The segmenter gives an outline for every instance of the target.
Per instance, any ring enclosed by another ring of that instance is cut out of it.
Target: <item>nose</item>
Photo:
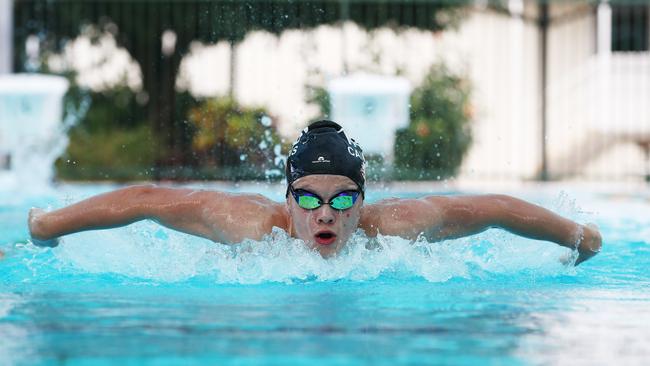
[[[335,218],[334,211],[329,205],[324,205],[322,206],[316,210],[316,219],[319,224],[332,224],[335,222]]]

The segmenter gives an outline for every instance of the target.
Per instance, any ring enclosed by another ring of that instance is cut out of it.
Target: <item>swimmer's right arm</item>
[[[256,224],[262,223],[259,218],[263,216],[256,204],[254,196],[235,195],[222,192],[158,187],[151,185],[139,185],[125,188],[95,196],[66,207],[50,212],[45,212],[39,209],[31,209],[29,217],[29,228],[34,244],[44,246],[56,246],[58,237],[82,231],[113,228],[130,224],[145,219],[150,219],[172,229],[223,243],[230,243],[248,237],[257,237],[262,235],[255,235]],[[245,205],[255,205],[254,209],[244,210]],[[248,221],[249,225],[242,228],[241,223]],[[266,228],[258,228],[261,233]],[[255,217],[249,217],[245,215],[255,215]]]

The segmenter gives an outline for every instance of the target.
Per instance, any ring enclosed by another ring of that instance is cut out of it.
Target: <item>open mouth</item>
[[[328,231],[324,231],[317,233],[315,236],[315,240],[318,244],[323,245],[329,245],[333,243],[336,239],[336,234],[332,232]]]

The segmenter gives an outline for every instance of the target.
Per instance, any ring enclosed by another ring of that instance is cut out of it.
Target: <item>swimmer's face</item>
[[[340,250],[358,227],[363,199],[360,195],[352,207],[342,211],[336,210],[326,203],[313,210],[301,208],[290,193],[287,198],[287,204],[292,223],[292,235],[304,241],[310,247],[315,249],[324,257],[332,256]],[[330,202],[339,193],[347,191],[358,191],[357,185],[348,177],[336,175],[309,175],[296,180],[292,185],[294,190],[304,190],[316,195],[326,202]]]

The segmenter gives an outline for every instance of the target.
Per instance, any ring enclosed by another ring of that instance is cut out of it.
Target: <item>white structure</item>
[[[331,112],[331,118],[342,125],[348,134],[363,147],[365,154],[380,154],[388,161],[392,161],[395,130],[409,126],[409,99],[411,88],[408,80],[401,77],[392,77],[362,73],[352,75],[334,79],[328,83],[327,90],[330,96]]]
[[[0,75],[0,158],[5,161],[0,166],[0,185],[3,189],[24,188],[31,186],[41,187],[49,183],[53,177],[53,163],[67,147],[68,138],[61,123],[62,117],[62,98],[68,89],[68,82],[64,77],[24,74],[15,74],[11,75]]]
[[[549,54],[549,69],[553,71],[549,80],[548,134],[550,167],[551,174],[558,177],[618,175],[636,179],[649,171],[644,167],[650,136],[650,79],[650,52],[647,44],[644,51],[618,51],[612,49],[612,38],[616,26],[632,31],[635,26],[643,23],[642,17],[650,18],[650,11],[636,15],[626,24],[615,24],[612,14],[616,6],[603,0],[578,19],[555,27],[551,31],[552,47]],[[576,6],[557,6],[558,11],[575,11]],[[650,40],[650,30],[646,28],[647,35]],[[650,19],[644,19],[647,25]]]

